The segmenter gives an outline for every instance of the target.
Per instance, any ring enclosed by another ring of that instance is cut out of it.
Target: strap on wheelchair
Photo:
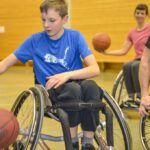
[[[98,110],[103,110],[105,108],[106,104],[102,102],[90,102],[86,103],[82,102],[76,102],[62,103],[60,102],[56,104],[52,106],[51,105],[51,109],[55,109],[60,108],[70,111],[79,111],[84,109],[93,110],[93,111]]]
[[[108,107],[107,107],[105,103],[101,102],[85,103],[80,102],[76,103],[69,103],[65,104],[63,103],[59,103],[55,105],[52,106],[53,109],[56,109],[58,115],[61,123],[64,135],[65,144],[66,146],[66,150],[72,150],[72,145],[67,143],[72,143],[71,138],[69,127],[68,115],[67,114],[63,109],[68,110],[75,111],[84,109],[93,110],[101,110],[104,115],[105,113],[106,119],[106,132],[107,142],[108,146],[114,146],[113,131],[113,117],[112,113]]]

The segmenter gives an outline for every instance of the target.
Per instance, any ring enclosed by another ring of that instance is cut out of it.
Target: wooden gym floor
[[[0,107],[10,109],[15,100],[19,93],[28,88],[34,86],[33,79],[33,74],[32,69],[31,67],[15,66],[8,70],[8,72],[0,76]],[[142,145],[140,140],[139,131],[139,117],[138,112],[134,111],[127,111],[126,113],[125,111],[125,116],[129,125],[132,134],[133,146],[133,150],[143,150]],[[110,94],[112,89],[113,83],[117,74],[118,74],[119,70],[108,70],[106,71],[101,73],[101,75],[93,79],[99,84],[99,85],[105,89],[106,89]],[[59,134],[61,131],[60,127],[56,122],[50,123],[52,125],[50,126],[47,121],[44,125],[43,129],[45,132],[49,132],[51,129],[51,133],[54,132]],[[54,143],[50,144],[52,145],[51,149],[54,150],[64,150],[62,141],[61,143]],[[54,129],[55,127],[55,131]],[[57,127],[57,131],[56,129]]]

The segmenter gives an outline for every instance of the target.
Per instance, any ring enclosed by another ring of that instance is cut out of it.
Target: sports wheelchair
[[[40,85],[36,86],[22,92],[17,98],[13,105],[12,110],[16,116],[19,122],[20,126],[20,132],[18,137],[15,143],[9,147],[9,149],[22,150],[28,150],[26,149],[35,150],[50,150],[50,145],[46,142],[51,141],[59,142],[57,141],[64,141],[66,150],[72,150],[71,137],[70,138],[69,125],[67,120],[67,116],[65,112],[62,108],[71,108],[75,107],[77,109],[83,109],[92,108],[97,109],[102,108],[102,114],[100,111],[100,123],[97,128],[94,137],[94,143],[95,147],[99,150],[130,150],[132,149],[132,141],[129,129],[125,120],[122,112],[115,100],[104,90],[100,88],[99,89],[103,92],[102,103],[96,105],[88,103],[79,104],[73,105],[75,104],[66,105],[60,104],[52,105],[52,103],[45,88]],[[44,134],[41,132],[43,121],[45,117],[51,118],[56,121],[61,122],[62,127],[64,136],[60,135],[52,135]],[[82,132],[78,134],[79,138],[82,137]],[[111,112],[114,116],[112,118]],[[113,121],[113,126],[111,125]]]
[[[128,106],[124,105],[128,99],[128,95],[125,83],[123,74],[123,70],[121,70],[117,76],[115,80],[114,85],[112,91],[112,95],[120,107],[122,109],[126,108],[129,109],[133,109],[138,110],[138,109],[140,102],[136,101],[130,101],[130,105]]]
[[[128,97],[128,96],[125,84],[123,75],[123,71],[121,70],[116,78],[113,88],[112,93],[112,95],[120,107],[122,105],[123,101],[124,99],[125,101]],[[150,150],[150,116],[147,116],[140,119],[140,126],[139,124],[140,135],[143,147],[146,150]],[[133,108],[137,110],[139,109],[137,108]]]
[[[140,135],[142,143],[144,150],[150,150],[150,116],[147,116],[140,119]]]

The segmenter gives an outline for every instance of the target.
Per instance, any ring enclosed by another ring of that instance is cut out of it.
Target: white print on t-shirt
[[[44,56],[45,60],[45,62],[52,63],[56,63],[54,64],[59,63],[60,64],[68,70],[69,70],[69,67],[66,60],[68,51],[69,49],[69,48],[68,46],[65,50],[65,53],[63,58],[61,59],[60,59],[53,55],[48,53]]]

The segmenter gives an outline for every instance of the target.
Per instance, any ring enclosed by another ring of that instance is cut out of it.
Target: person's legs
[[[136,60],[132,63],[132,67],[131,71],[132,69],[131,73],[132,71],[132,76],[134,88],[136,93],[136,97],[140,99],[141,97],[141,92],[139,80],[138,76],[139,72],[139,68],[140,60]]]
[[[93,150],[94,149],[93,145],[93,141],[94,133],[99,123],[99,112],[97,111],[83,110],[80,115],[81,117],[81,126],[83,130],[82,148],[84,150],[84,149],[86,150],[86,145],[87,147],[91,146],[91,150],[93,146]],[[100,100],[100,92],[99,88],[95,82],[91,80],[85,80],[80,83],[80,84],[82,91],[82,97],[85,103],[86,102],[93,102],[91,101],[99,102]]]
[[[89,102],[95,100],[95,101],[99,101],[100,99],[100,92],[99,88],[94,81],[86,80],[82,80],[84,81],[75,81],[67,83],[58,88],[54,90],[48,90],[50,97],[55,103],[60,101],[61,102],[67,103],[69,99],[69,102],[76,100],[84,100],[85,102]],[[90,148],[90,150],[95,150],[94,146],[92,145],[94,134],[95,131],[97,126],[99,123],[99,112],[95,111],[90,111],[86,110],[79,112],[67,112],[69,117],[70,128],[71,134],[74,150],[78,150],[79,148],[78,144],[77,131],[77,127],[80,122],[82,127],[84,136],[83,139],[82,143],[83,145],[82,150],[86,150]]]
[[[76,101],[80,101],[81,99],[81,89],[80,85],[74,82],[69,82],[61,86],[56,89],[52,90],[48,90],[50,97],[53,101],[55,103],[60,102],[67,103],[72,101],[72,102]],[[78,139],[77,132],[78,124],[80,123],[80,119],[79,112],[75,111],[67,111],[68,117],[69,117],[70,129],[71,136],[73,144],[74,150],[78,150],[79,148],[78,143]]]
[[[134,100],[134,96],[135,92],[133,84],[132,75],[131,68],[133,61],[127,63],[125,63],[123,67],[123,73],[126,87],[129,98],[129,99]]]

